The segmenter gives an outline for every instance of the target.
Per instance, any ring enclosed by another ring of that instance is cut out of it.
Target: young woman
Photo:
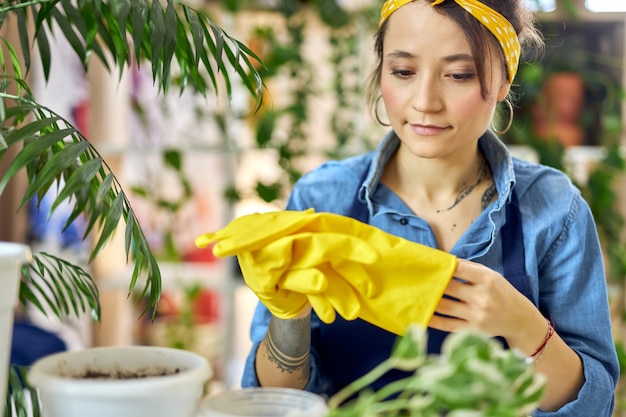
[[[387,0],[383,6],[376,46],[378,65],[372,78],[371,96],[383,99],[391,130],[374,152],[337,162],[329,162],[304,176],[296,185],[288,203],[288,210],[314,208],[316,212],[332,212],[357,218],[398,236],[449,252],[459,258],[457,269],[429,325],[429,351],[437,353],[446,334],[467,327],[482,330],[532,358],[537,371],[547,376],[546,394],[534,416],[611,417],[619,369],[613,342],[602,256],[592,214],[579,192],[564,174],[551,168],[514,159],[490,128],[497,103],[506,102],[523,47],[541,45],[530,14],[522,6],[522,0]],[[395,335],[360,320],[347,322],[339,317],[333,324],[323,324],[310,308],[292,320],[277,319],[260,303],[250,331],[254,345],[246,365],[242,386],[279,386],[300,388],[330,396],[389,356]],[[388,374],[380,381],[381,385],[399,376]]]

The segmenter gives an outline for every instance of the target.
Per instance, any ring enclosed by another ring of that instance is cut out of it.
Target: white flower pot
[[[21,265],[29,260],[31,253],[28,246],[16,243],[0,242],[0,416],[4,410],[7,390],[9,357],[11,346],[14,315],[14,310],[17,304],[19,285],[21,273]]]
[[[41,359],[34,363],[27,376],[28,380],[39,392],[44,417],[195,417],[203,394],[205,384],[212,375],[211,367],[204,357],[188,351],[170,348],[149,346],[127,346],[123,347],[100,347],[71,352],[57,353]],[[102,378],[85,377],[86,373],[124,375],[128,378]],[[139,378],[134,374],[153,375]]]

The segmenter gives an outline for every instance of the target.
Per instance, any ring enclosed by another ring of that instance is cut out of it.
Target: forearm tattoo
[[[283,372],[293,373],[300,370],[302,379],[308,380],[310,372],[309,363],[310,337],[310,317],[298,319],[286,320],[277,319],[273,317],[271,320],[264,340],[269,361],[275,363],[277,367]]]

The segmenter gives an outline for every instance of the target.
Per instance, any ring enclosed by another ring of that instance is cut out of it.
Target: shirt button
[[[400,224],[403,225],[403,226],[408,224],[408,220],[405,218],[401,218],[399,221]]]

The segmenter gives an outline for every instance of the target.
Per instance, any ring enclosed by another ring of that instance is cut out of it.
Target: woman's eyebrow
[[[469,61],[473,62],[474,58],[470,54],[464,53],[458,53],[460,54],[455,54],[446,56],[442,59],[447,62],[464,61]]]
[[[413,58],[416,56],[411,53],[406,51],[399,50],[395,50],[387,54],[387,57],[392,58]]]
[[[442,57],[442,61],[449,62],[465,61],[474,62],[472,55],[465,53],[457,53],[459,54],[454,54]],[[387,58],[400,58],[411,59],[416,57],[415,55],[407,51],[399,50],[395,50],[387,54]]]

